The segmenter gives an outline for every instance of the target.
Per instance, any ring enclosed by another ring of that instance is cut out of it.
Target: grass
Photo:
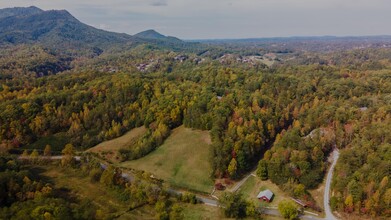
[[[175,186],[202,192],[210,193],[213,187],[213,180],[210,178],[211,168],[209,161],[210,147],[211,142],[209,132],[190,129],[182,126],[181,127],[174,129],[171,134],[163,144],[153,152],[144,157],[137,160],[124,162],[120,166],[147,171]]]
[[[183,211],[184,219],[191,220],[206,220],[223,219],[227,219],[219,208],[205,205],[199,205],[201,204],[196,205],[186,204],[183,207]]]
[[[261,181],[259,177],[250,176],[247,181],[243,184],[239,190],[243,195],[244,198],[247,198],[252,201],[256,204],[260,203],[258,199],[256,198],[259,192],[266,189],[272,190],[271,191],[275,194],[271,203],[267,203],[267,205],[273,207],[277,207],[278,203],[283,200],[285,199],[289,199],[289,198],[277,185],[273,183],[269,180],[265,181]]]
[[[77,200],[87,199],[93,202],[94,205],[105,213],[110,213],[114,216],[118,216],[118,219],[153,219],[154,208],[147,205],[130,211],[129,210],[129,205],[125,202],[117,198],[118,192],[103,186],[99,183],[92,183],[88,176],[84,175],[83,172],[69,168],[65,168],[54,165],[47,165],[43,166],[38,166],[30,167],[33,173],[39,174],[44,181],[53,184],[56,189],[56,192],[61,194],[65,193],[67,198],[77,198]]]
[[[72,196],[82,199],[88,199],[92,201],[98,207],[106,212],[122,212],[128,209],[128,206],[123,202],[116,198],[112,192],[103,187],[98,183],[91,183],[89,177],[78,171],[70,168],[63,168],[55,166],[43,166],[37,168],[42,169],[40,174],[45,179],[54,184],[57,189],[64,189],[72,194]]]
[[[312,197],[316,202],[316,203],[322,210],[324,209],[324,205],[323,200],[324,196],[325,180],[323,182],[317,189],[309,190],[309,192]],[[323,215],[323,212],[322,213]]]
[[[136,128],[133,129],[128,132],[122,136],[108,141],[103,142],[87,150],[86,152],[89,152],[98,153],[107,160],[113,162],[118,162],[119,157],[118,156],[118,152],[121,148],[125,148],[130,146],[137,138],[144,134],[147,130],[143,125],[142,127]]]
[[[146,205],[146,206],[141,207],[125,213],[120,216],[120,217],[114,219],[119,220],[127,220],[131,219],[144,220],[148,220],[157,219],[150,213],[155,213],[155,211],[154,207],[150,205]]]

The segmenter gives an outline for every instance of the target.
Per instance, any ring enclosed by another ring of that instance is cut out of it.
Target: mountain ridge
[[[133,36],[128,34],[112,32],[99,29],[83,23],[66,10],[42,10],[34,6],[26,8],[12,8],[0,9],[0,45],[38,44],[61,51],[66,50],[76,50],[80,51],[97,47],[104,50],[113,48],[114,47],[126,49],[142,44],[148,44],[155,45],[161,48],[168,48],[174,50],[179,50],[192,48],[194,44],[185,42],[177,38],[163,35],[153,30],[147,30]]]
[[[0,19],[3,18],[13,16],[23,16],[30,15],[42,12],[43,10],[39,8],[34,6],[29,6],[31,7],[17,7],[0,9]]]

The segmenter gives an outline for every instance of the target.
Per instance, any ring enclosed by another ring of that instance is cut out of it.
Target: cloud
[[[150,4],[152,6],[168,6],[167,1],[163,0],[159,0],[161,1],[155,1]]]

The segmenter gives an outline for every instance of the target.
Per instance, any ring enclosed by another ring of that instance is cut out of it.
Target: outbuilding
[[[257,197],[260,201],[265,201],[270,203],[272,200],[274,195],[273,192],[268,189],[265,190],[260,192],[259,193]]]

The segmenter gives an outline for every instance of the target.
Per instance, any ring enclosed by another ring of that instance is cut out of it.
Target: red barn
[[[273,192],[267,189],[267,190],[262,191],[258,194],[257,198],[261,201],[271,202],[273,198],[274,195]]]

